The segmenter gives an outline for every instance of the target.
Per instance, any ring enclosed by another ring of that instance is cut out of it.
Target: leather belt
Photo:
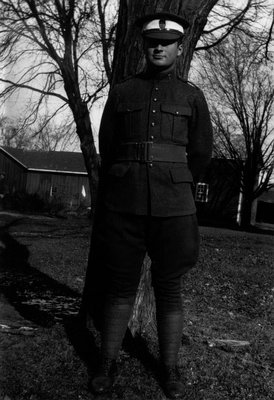
[[[185,149],[185,146],[170,144],[155,143],[148,141],[144,141],[142,142],[130,142],[121,144],[118,148],[115,159],[118,161],[137,161],[143,163],[150,163],[154,161],[167,162],[171,162],[186,163],[187,161]]]

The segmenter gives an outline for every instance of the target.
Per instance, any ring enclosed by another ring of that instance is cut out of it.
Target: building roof
[[[0,151],[2,151],[9,157],[13,159],[18,163],[28,170],[32,171],[49,172],[54,172],[78,174],[87,174],[82,153],[80,152],[51,151],[39,151],[19,149],[10,147],[4,146],[0,147]]]

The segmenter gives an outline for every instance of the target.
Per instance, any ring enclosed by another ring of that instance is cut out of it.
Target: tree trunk
[[[246,197],[244,195],[242,204],[241,223],[241,228],[246,229],[250,228],[251,224],[251,220],[252,210],[253,201],[248,197],[250,196]]]
[[[257,184],[257,175],[250,174],[250,170],[248,169],[247,168],[244,172],[243,183],[243,199],[242,203],[241,220],[241,225],[240,223],[241,228],[245,229],[249,229],[251,226],[251,221],[254,199],[254,192],[256,188]]]
[[[183,17],[189,22],[189,28],[186,30],[183,42],[183,53],[178,64],[178,73],[185,79],[187,79],[188,74],[195,47],[206,23],[209,12],[217,2],[217,0],[147,0],[143,2],[139,2],[132,0],[121,0],[120,4],[116,40],[114,54],[112,79],[111,86],[128,76],[133,75],[139,72],[144,68],[145,64],[142,48],[142,39],[140,33],[140,29],[134,23],[136,19],[144,15],[162,11],[167,11]],[[153,309],[153,298],[149,283],[150,277],[150,273],[149,269],[150,263],[148,258],[146,258],[143,266],[143,270],[137,296],[130,328],[134,335],[136,331],[140,331],[145,319],[149,322],[154,314]]]
[[[86,168],[88,173],[90,190],[91,202],[91,214],[93,214],[95,210],[98,182],[98,174],[99,158],[97,153],[93,136],[92,131],[90,117],[88,108],[86,103],[79,101],[74,105],[72,107],[72,111],[73,109],[77,133],[80,139],[81,148],[83,155]]]
[[[95,146],[94,142],[93,137],[89,135],[85,135],[84,139],[81,142],[81,148],[83,155],[85,164],[88,174],[90,191],[90,195],[91,201],[90,200],[91,214],[93,215],[95,210],[96,204],[97,193],[98,183],[98,157]]]
[[[257,151],[253,152],[245,161],[243,169],[243,173],[242,188],[243,198],[241,210],[241,222],[240,226],[244,229],[249,229],[251,226],[254,201],[258,195],[255,194],[258,186],[259,177],[260,169],[258,166],[257,157]]]
[[[64,86],[69,102],[69,106],[73,114],[74,120],[75,121],[77,134],[80,140],[81,147],[87,172],[88,172],[90,190],[91,202],[91,213],[94,212],[96,203],[98,180],[98,174],[99,158],[97,154],[92,131],[89,111],[87,103],[82,100],[79,85],[78,78],[74,70],[71,60],[71,55],[67,53],[62,69],[62,74],[64,82]]]

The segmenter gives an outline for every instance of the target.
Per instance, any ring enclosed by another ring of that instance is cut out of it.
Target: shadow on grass
[[[1,228],[0,235],[0,279],[1,291],[10,304],[19,312],[22,317],[36,325],[46,328],[53,327],[54,324],[60,323],[64,326],[67,337],[80,358],[86,365],[90,374],[94,373],[98,367],[99,357],[100,336],[98,331],[87,329],[85,323],[79,313],[81,301],[81,295],[76,291],[61,283],[38,270],[30,265],[29,260],[29,252],[28,247],[18,242],[9,232],[9,228],[21,221],[17,220]],[[123,349],[132,357],[137,359],[143,364],[146,369],[157,375],[157,361],[149,351],[145,340],[140,336],[133,337],[128,328],[123,344]]]
[[[0,263],[1,267],[1,291],[10,303],[23,317],[42,327],[48,327],[59,321],[62,321],[66,316],[77,312],[80,299],[79,293],[39,271],[30,265],[28,261],[29,253],[27,246],[21,244],[15,239],[6,230],[0,235],[1,245]]]
[[[23,318],[35,324],[44,328],[49,328],[58,322],[64,325],[68,338],[83,361],[92,365],[97,359],[98,349],[90,332],[84,328],[77,316],[81,300],[80,294],[76,291],[50,277],[36,269],[29,264],[29,252],[28,248],[17,241],[8,231],[10,227],[16,225],[19,221],[17,220],[1,228],[0,237],[0,276],[1,292],[7,300]]]

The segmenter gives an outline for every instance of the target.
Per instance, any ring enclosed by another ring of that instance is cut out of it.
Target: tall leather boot
[[[161,368],[160,377],[163,388],[167,397],[171,399],[182,399],[184,392],[184,386],[180,379],[180,378],[177,366],[178,358],[178,354],[180,349],[183,324],[183,314],[181,310],[179,311],[157,311],[157,325],[159,346],[161,361]]]
[[[98,394],[108,392],[111,388],[114,382],[117,371],[116,360],[118,356],[131,314],[133,306],[134,299],[130,299],[127,303],[115,302],[108,301],[105,307],[104,315],[101,338],[102,342],[101,347],[101,363],[97,374],[93,378],[90,383],[92,391]]]

